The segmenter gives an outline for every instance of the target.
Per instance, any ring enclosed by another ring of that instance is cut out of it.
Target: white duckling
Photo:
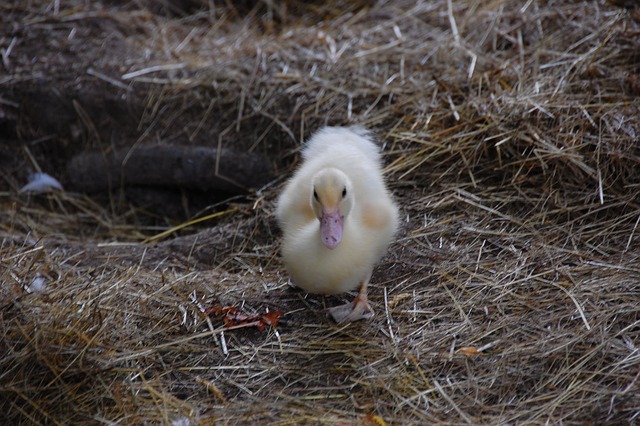
[[[308,142],[302,153],[303,163],[288,183],[278,200],[276,216],[283,233],[282,257],[293,284],[311,293],[336,294],[360,288],[353,303],[331,308],[329,312],[336,322],[347,322],[372,318],[373,312],[367,301],[367,287],[374,265],[384,254],[398,228],[398,210],[385,186],[378,149],[364,128],[325,127],[316,133]]]

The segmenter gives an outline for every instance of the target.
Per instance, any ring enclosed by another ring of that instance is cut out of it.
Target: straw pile
[[[640,133],[638,12],[600,1],[487,1],[301,2],[146,2],[31,1],[0,6],[4,74],[1,78],[2,170],[0,269],[0,419],[6,424],[419,424],[438,423],[529,424],[636,423],[640,414]],[[305,136],[323,124],[361,123],[375,130],[383,144],[389,182],[403,210],[403,229],[373,276],[370,298],[377,315],[371,322],[335,326],[322,310],[348,297],[309,296],[289,288],[278,257],[278,231],[273,219],[274,200]],[[38,168],[64,180],[65,164],[73,154],[89,148],[107,150],[140,142],[194,144],[237,148],[269,157],[281,177],[248,197],[214,204],[215,218],[154,238],[176,223],[114,197],[106,202],[71,192],[32,196],[16,192],[29,170]],[[283,311],[277,327],[225,322],[211,310],[229,306],[250,317]]]

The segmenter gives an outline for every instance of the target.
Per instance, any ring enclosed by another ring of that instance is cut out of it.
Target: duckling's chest
[[[346,226],[342,241],[334,250],[329,249],[322,244],[317,223],[305,227],[298,235],[285,237],[282,253],[284,262],[293,282],[300,287],[308,292],[325,294],[333,294],[349,291],[357,288],[359,284],[370,272],[376,260],[378,248],[372,247],[372,242],[367,234]]]

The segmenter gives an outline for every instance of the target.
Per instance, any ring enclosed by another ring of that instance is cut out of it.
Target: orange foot
[[[347,304],[334,307],[329,309],[329,312],[333,319],[338,323],[343,323],[352,322],[364,319],[369,320],[374,316],[374,310],[369,306],[366,295],[358,294],[352,303]]]

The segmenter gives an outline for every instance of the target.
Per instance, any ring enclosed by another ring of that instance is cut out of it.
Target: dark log
[[[217,190],[232,193],[246,193],[267,183],[270,177],[270,163],[264,158],[257,155],[236,152],[232,150],[198,146],[140,146],[132,149],[120,150],[108,155],[97,152],[90,152],[79,154],[70,161],[67,167],[69,178],[69,187],[82,192],[98,192],[121,187],[134,186],[148,186],[205,191]]]

